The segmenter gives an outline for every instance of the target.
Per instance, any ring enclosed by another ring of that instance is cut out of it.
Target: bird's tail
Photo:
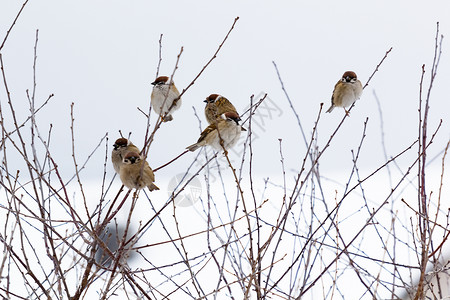
[[[331,107],[325,112],[328,113],[332,112],[332,110],[336,107],[333,105],[329,106]]]
[[[159,186],[158,188],[154,183],[150,183],[152,184],[148,185],[148,187],[150,191],[159,190]]]
[[[191,145],[185,148],[188,149],[188,150],[193,152],[195,151],[201,146],[197,144],[199,143],[194,143],[196,144]]]
[[[169,114],[163,118],[163,122],[168,122],[173,120],[173,116],[170,114]]]

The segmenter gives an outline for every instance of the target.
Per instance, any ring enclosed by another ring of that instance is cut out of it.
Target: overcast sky
[[[293,114],[281,89],[272,61],[276,63],[307,135],[311,132],[321,102],[328,108],[333,87],[344,71],[354,70],[364,84],[389,47],[394,48],[364,93],[336,138],[332,148],[323,158],[321,169],[333,171],[348,166],[351,158],[350,150],[358,146],[364,119],[369,118],[366,156],[361,157],[362,167],[372,168],[385,161],[381,150],[379,114],[373,91],[378,94],[383,114],[388,156],[394,155],[416,138],[419,83],[422,64],[426,64],[426,83],[433,57],[436,22],[440,21],[440,32],[445,35],[450,33],[450,4],[446,1],[379,1],[375,3],[364,1],[347,2],[327,1],[299,3],[295,1],[276,2],[272,1],[229,1],[225,3],[213,1],[167,1],[161,2],[139,1],[46,1],[29,1],[2,51],[11,92],[23,117],[26,110],[25,89],[32,89],[32,68],[35,33],[39,28],[37,79],[37,102],[42,103],[51,92],[55,94],[49,106],[40,113],[38,120],[44,132],[53,124],[53,150],[63,162],[70,158],[70,141],[69,137],[70,103],[74,102],[76,140],[80,157],[86,156],[97,144],[101,137],[108,133],[110,149],[120,130],[125,133],[132,132],[132,140],[140,146],[144,138],[146,120],[136,107],[147,110],[158,61],[159,37],[163,34],[161,74],[170,75],[173,71],[177,54],[184,48],[174,80],[180,90],[187,86],[211,57],[236,17],[240,19],[218,56],[183,98],[183,107],[175,113],[175,121],[164,125],[157,135],[149,160],[152,166],[160,165],[177,155],[199,137],[198,122],[191,107],[196,109],[204,126],[203,99],[211,93],[219,93],[229,98],[241,113],[249,104],[250,96],[268,93],[269,101],[261,108],[259,121],[255,120],[255,159],[271,156],[279,157],[278,139],[282,137],[286,160],[292,169],[299,169],[299,157],[303,157],[306,148]],[[439,152],[450,135],[448,123],[450,119],[450,63],[445,38],[442,57],[431,100],[430,129],[435,128],[440,118],[445,120],[434,153]],[[323,115],[318,131],[320,148],[343,116],[343,109],[335,109],[332,114]],[[2,1],[0,11],[0,33],[2,38],[21,6],[20,1]],[[260,172],[279,172],[280,168],[277,160],[265,162]],[[169,174],[184,166],[183,161],[166,169]],[[103,159],[104,151],[95,159]],[[1,91],[2,102],[6,95]]]
[[[336,136],[331,146],[320,160],[321,175],[343,184],[353,166],[351,150],[359,146],[365,120],[368,119],[366,138],[358,164],[363,174],[371,172],[386,161],[382,148],[380,115],[374,92],[378,95],[384,123],[386,156],[394,156],[412,143],[417,137],[419,86],[422,65],[425,64],[424,90],[428,89],[436,32],[436,23],[440,21],[440,34],[444,35],[442,55],[430,102],[429,130],[433,132],[442,118],[443,124],[429,152],[429,160],[441,152],[450,137],[450,49],[448,41],[450,34],[450,1],[225,1],[91,1],[31,0],[26,6],[1,52],[9,87],[19,120],[24,120],[29,112],[26,90],[33,87],[33,51],[36,33],[39,29],[36,102],[38,106],[54,93],[52,100],[37,116],[41,132],[45,136],[53,123],[51,149],[63,176],[68,177],[74,173],[71,151],[70,122],[70,104],[74,103],[76,149],[79,161],[83,161],[107,133],[109,152],[120,130],[125,134],[132,133],[132,141],[141,148],[148,120],[137,110],[137,106],[147,112],[158,61],[160,35],[163,33],[161,75],[172,75],[178,53],[183,49],[174,80],[180,91],[192,81],[216,50],[238,15],[239,20],[217,57],[183,97],[183,106],[174,115],[174,121],[164,124],[155,137],[148,160],[152,167],[160,166],[179,154],[199,137],[199,123],[194,113],[193,106],[205,128],[204,100],[210,93],[218,93],[230,99],[241,114],[249,105],[252,94],[258,99],[267,92],[268,98],[257,111],[253,122],[254,146],[254,174],[257,179],[281,175],[279,139],[282,139],[283,154],[290,179],[300,167],[306,147],[295,117],[283,92],[272,61],[276,62],[288,93],[298,114],[305,133],[309,139],[322,102],[326,111],[334,85],[345,71],[354,70],[364,85],[388,49],[393,48]],[[344,115],[343,109],[337,108],[330,114],[322,114],[317,131],[320,150]],[[2,40],[22,5],[21,1],[3,0],[0,4],[0,40]],[[163,188],[174,175],[185,170],[196,154],[188,153],[170,166],[157,172],[157,183]],[[82,174],[97,188],[96,181],[102,178],[105,149],[104,142]],[[414,160],[418,153],[415,148],[396,162],[403,172]],[[237,162],[241,144],[237,144],[230,156]],[[5,90],[1,89],[0,94],[2,109],[7,106]],[[113,176],[112,164],[107,164],[108,179]],[[377,192],[376,184],[365,188]],[[440,168],[440,155],[433,165]],[[326,187],[331,191],[335,189],[334,183]]]

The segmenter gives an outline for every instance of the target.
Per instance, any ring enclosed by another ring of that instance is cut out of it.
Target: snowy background
[[[447,37],[450,33],[450,3],[446,1],[358,1],[348,2],[326,1],[307,2],[289,1],[194,1],[43,1],[29,1],[1,52],[18,115],[28,116],[28,102],[25,91],[33,87],[32,66],[36,30],[39,29],[36,100],[41,104],[51,94],[55,95],[48,106],[38,114],[38,123],[43,131],[53,124],[51,149],[64,177],[70,177],[74,172],[71,154],[70,121],[70,104],[74,103],[76,149],[79,159],[87,157],[98,144],[101,138],[107,134],[109,152],[120,130],[125,134],[132,133],[131,140],[141,148],[148,121],[137,108],[147,111],[159,57],[159,40],[162,33],[162,59],[160,75],[172,75],[178,53],[183,49],[174,80],[180,92],[191,82],[214,53],[238,15],[239,20],[218,56],[183,97],[183,107],[174,114],[174,121],[162,125],[150,149],[148,160],[152,167],[160,166],[179,154],[199,137],[199,125],[193,109],[197,112],[204,128],[203,101],[210,93],[218,93],[230,99],[241,113],[248,107],[253,94],[257,100],[267,93],[267,99],[257,112],[254,121],[254,170],[255,180],[261,193],[264,178],[270,178],[273,184],[281,184],[280,139],[290,182],[300,167],[307,148],[294,115],[282,90],[273,62],[277,64],[286,89],[299,116],[308,140],[322,102],[328,108],[333,87],[344,71],[353,70],[364,84],[386,52],[392,47],[391,52],[372,80],[320,162],[321,177],[328,180],[325,190],[329,199],[334,199],[335,190],[341,192],[353,166],[351,150],[358,147],[362,134],[364,121],[368,118],[366,138],[358,165],[362,174],[366,175],[411,144],[417,137],[419,86],[422,65],[426,64],[425,87],[428,83],[434,51],[436,23],[440,21],[440,33]],[[450,64],[447,38],[444,38],[442,55],[431,99],[429,130],[434,131],[441,118],[444,122],[434,145],[429,151],[431,176],[438,180],[442,151],[450,136]],[[166,189],[171,179],[191,165],[195,154],[188,153],[171,165],[157,172],[157,184],[163,189],[152,196],[162,202],[167,200]],[[104,142],[82,173],[87,189],[94,192],[103,175]],[[332,114],[323,115],[318,130],[318,146],[322,148],[344,115],[343,109],[335,109]],[[23,3],[8,0],[0,2],[0,36],[2,40]],[[387,177],[379,176],[367,188],[375,207],[385,199],[376,199],[380,185],[387,185]],[[417,154],[415,150],[396,161],[401,168],[408,167]],[[380,107],[382,112],[386,157],[382,149]],[[203,220],[190,221],[194,231],[201,229]],[[107,164],[107,178],[111,179],[115,173],[111,165]],[[190,214],[201,207],[186,208],[188,223]],[[234,184],[230,174],[225,172],[225,181]],[[3,89],[0,94],[3,108],[6,98]],[[436,187],[438,182],[430,179],[430,190]],[[240,161],[237,153],[231,152],[235,162]],[[378,96],[380,108],[373,94]],[[416,201],[413,188],[411,198]],[[121,186],[116,177],[115,186]]]

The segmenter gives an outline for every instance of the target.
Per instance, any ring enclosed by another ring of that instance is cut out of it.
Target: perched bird
[[[222,114],[229,112],[235,113],[239,117],[237,117],[240,122],[240,117],[232,103],[226,98],[220,95],[216,94],[212,94],[203,101],[206,103],[205,110],[205,114],[208,124],[212,124],[216,122],[216,120],[220,118]]]
[[[239,139],[241,132],[246,130],[239,125],[240,118],[237,113],[231,112],[226,112],[217,119],[215,123],[211,124],[201,133],[200,137],[196,143],[185,148],[191,151],[194,151],[203,146],[208,145],[212,147],[218,151],[225,149],[225,153],[229,149],[234,146]]]
[[[149,165],[138,152],[131,151],[126,153],[123,159],[123,163],[120,169],[120,178],[123,184],[130,189],[136,188],[137,189],[141,189],[147,186],[151,191],[160,189],[153,183],[155,181],[155,177],[153,172]]]
[[[351,106],[355,101],[359,99],[361,95],[363,90],[361,82],[357,79],[357,75],[352,71],[348,71],[343,74],[341,79],[335,85],[331,100],[331,107],[325,112],[329,113],[336,107],[343,107],[347,115],[348,111],[344,108]]]
[[[125,138],[119,138],[114,143],[111,157],[112,161],[115,170],[119,175],[120,171],[120,168],[123,162],[123,159],[126,153],[131,151],[139,153],[140,151],[136,146],[131,143],[132,142]]]
[[[178,109],[179,109],[182,103],[181,98],[179,98],[174,104],[174,100],[178,98],[180,94],[175,85],[173,81],[169,81],[169,77],[165,76],[160,76],[153,82],[150,84],[154,85],[151,96],[151,103],[154,111],[163,118],[164,123],[165,122],[173,120],[172,113]]]

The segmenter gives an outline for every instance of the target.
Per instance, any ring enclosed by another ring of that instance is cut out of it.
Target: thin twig
[[[5,44],[8,38],[8,37],[16,23],[18,19],[22,12],[29,0],[26,0],[22,5],[21,9],[20,9],[15,18],[11,24],[10,28],[8,29],[6,34],[3,40],[1,45],[0,46],[0,51],[1,51]]]

